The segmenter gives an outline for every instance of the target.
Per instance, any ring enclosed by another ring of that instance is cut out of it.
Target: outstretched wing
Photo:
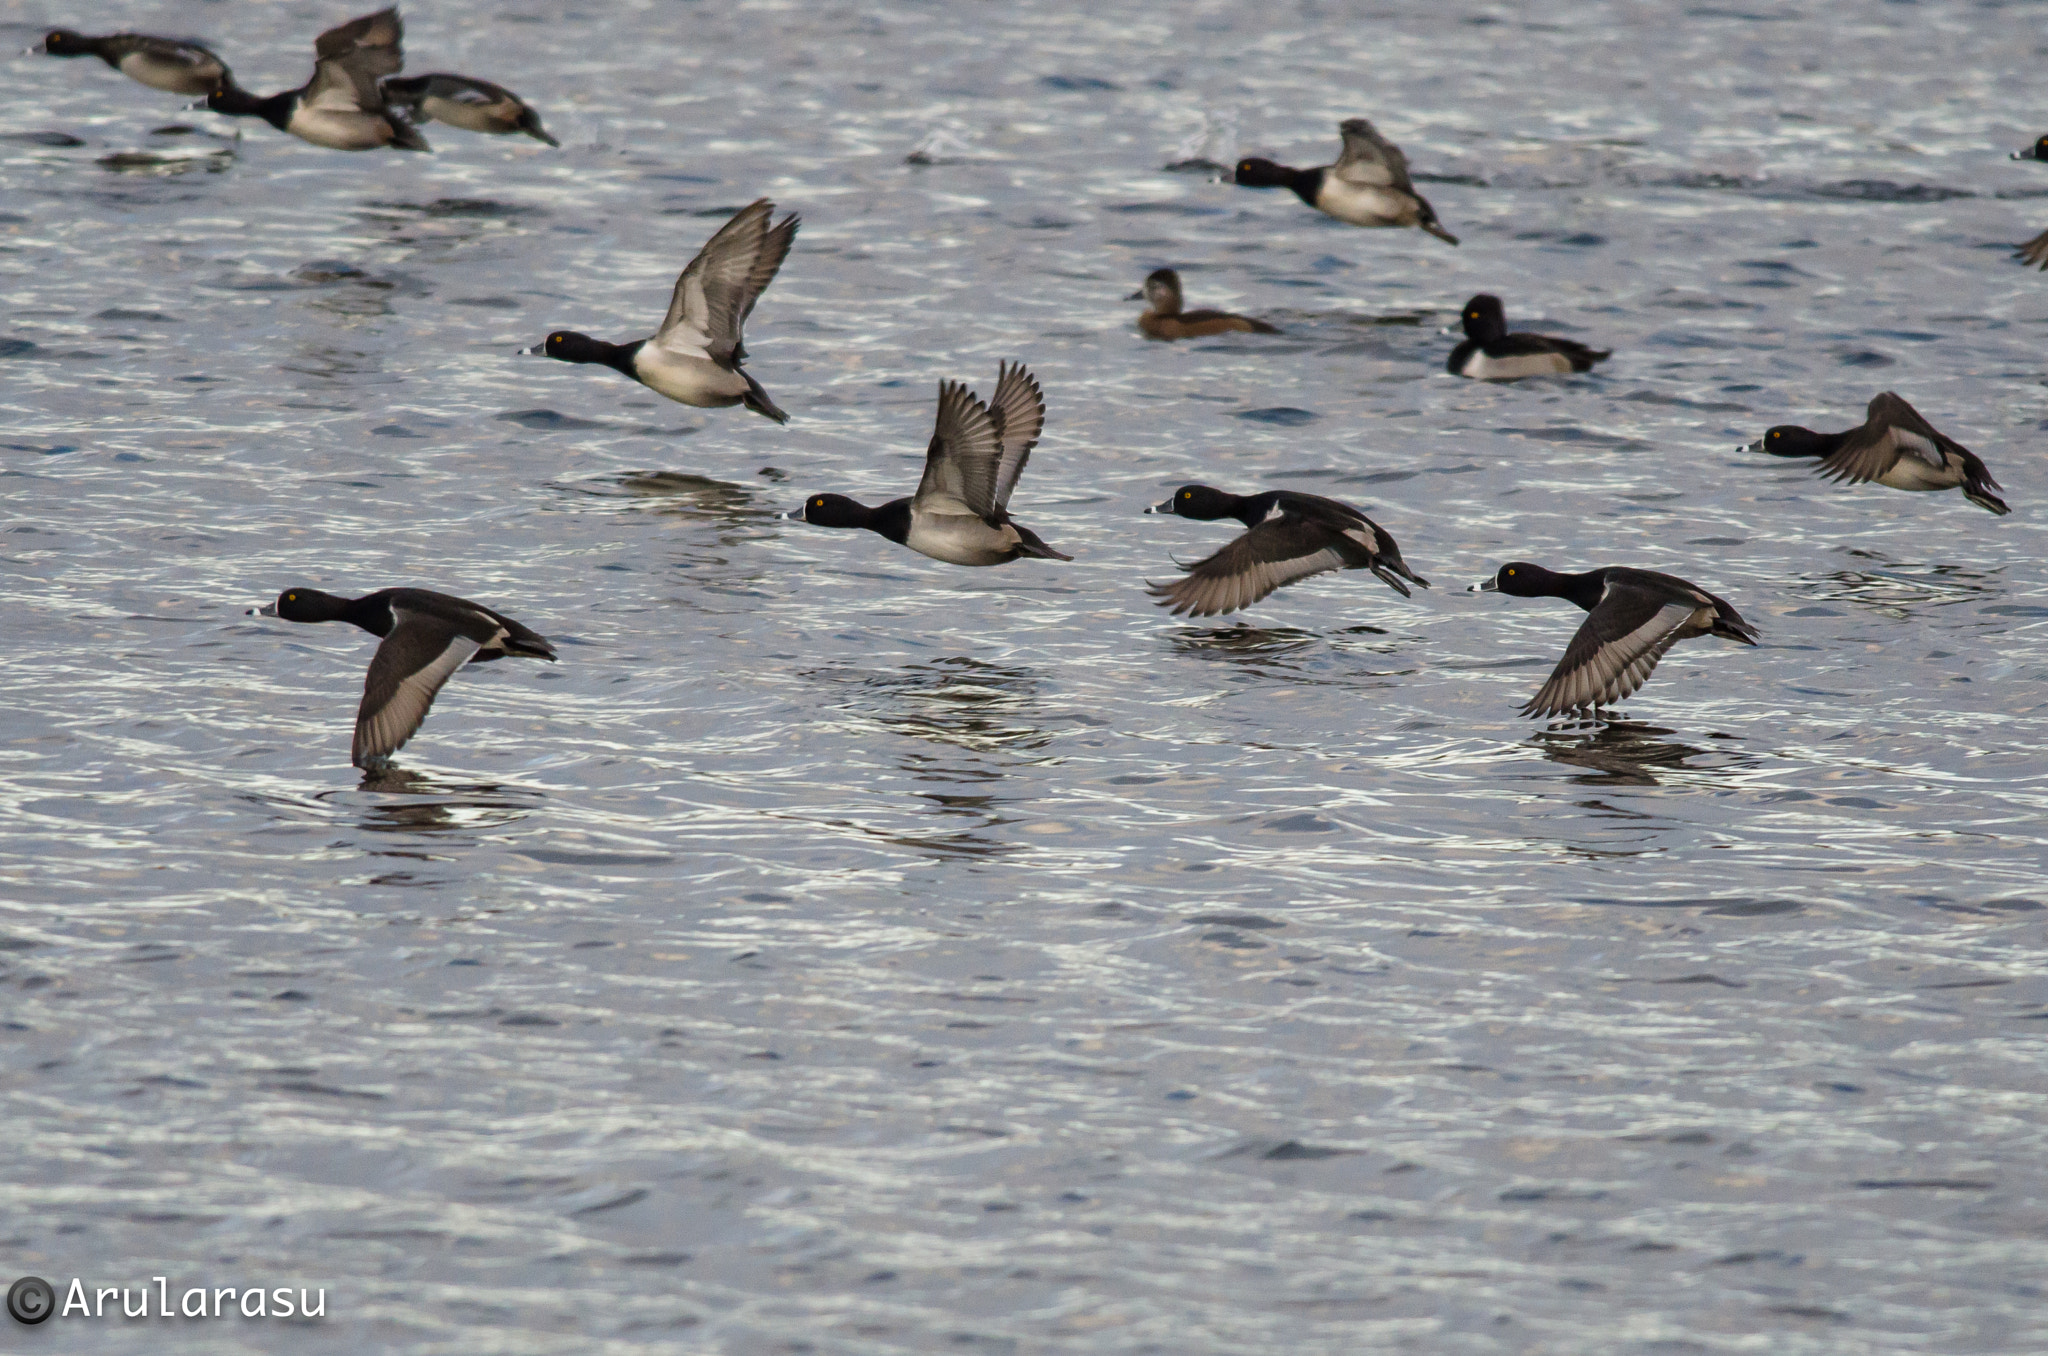
[[[988,408],[963,383],[941,380],[935,429],[928,449],[926,467],[913,500],[913,509],[945,515],[973,515],[989,519],[997,513],[996,486],[1003,455],[1002,437]]]
[[[1174,614],[1201,617],[1232,612],[1253,604],[1283,586],[1322,572],[1344,568],[1349,563],[1341,547],[1331,542],[1329,530],[1294,520],[1260,525],[1244,533],[1207,558],[1194,564],[1182,578],[1166,584],[1148,585],[1148,591]]]
[[[742,327],[760,295],[776,275],[793,242],[800,218],[793,213],[771,226],[774,204],[763,198],[740,210],[708,241],[678,278],[667,314],[652,342],[681,352],[693,348],[728,366],[744,360]]]
[[[423,721],[438,691],[480,648],[478,640],[449,630],[445,623],[400,613],[400,621],[382,641],[369,667],[354,734],[351,762],[360,767],[390,755],[411,738]]]
[[[1907,401],[1891,392],[1882,392],[1869,402],[1866,424],[1851,433],[1838,449],[1821,460],[1815,470],[1825,478],[1854,485],[1874,480],[1889,472],[1902,457],[1911,456],[1938,471],[1946,467],[1946,452],[1952,450],[1961,458],[1969,457],[1969,452],[1933,428]]]
[[[1524,716],[1552,716],[1591,706],[1612,704],[1632,694],[1646,682],[1664,653],[1680,638],[1680,631],[1698,610],[1697,605],[1669,601],[1645,616],[1643,606],[1629,607],[1626,586],[1611,585],[1608,593],[1580,627],[1548,681],[1522,709]]]
[[[989,404],[990,411],[997,424],[1001,445],[1001,457],[994,489],[993,501],[996,508],[1006,508],[1014,488],[1043,429],[1045,408],[1042,391],[1035,377],[1019,363],[999,365],[999,380]]]
[[[356,56],[372,82],[385,76],[397,74],[403,67],[402,41],[403,25],[396,6],[355,19],[326,31],[316,39],[316,64]],[[367,107],[377,107],[373,100]]]
[[[1368,187],[1388,187],[1412,192],[1409,168],[1404,154],[1398,147],[1384,138],[1368,120],[1355,117],[1340,124],[1343,147],[1341,155],[1329,172],[1346,182]]]

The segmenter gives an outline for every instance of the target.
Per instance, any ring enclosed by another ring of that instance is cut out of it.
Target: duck
[[[384,589],[352,600],[305,586],[283,590],[273,603],[251,610],[251,614],[310,624],[344,620],[382,639],[368,669],[353,736],[351,762],[366,771],[383,767],[420,727],[438,691],[461,666],[512,656],[557,660],[552,643],[525,625],[478,603],[442,593],[407,587]]]
[[[985,404],[960,381],[940,381],[935,428],[927,450],[925,469],[915,494],[870,507],[839,494],[816,494],[785,516],[817,526],[868,530],[932,559],[961,566],[994,566],[1025,557],[1068,562],[1072,557],[1053,548],[1008,514],[1008,501],[1044,426],[1044,399],[1037,380],[1021,363],[1001,363],[993,397]]]
[[[678,277],[666,317],[652,337],[616,345],[574,331],[558,330],[528,352],[567,362],[606,365],[670,399],[690,406],[711,408],[741,405],[782,425],[789,417],[742,366],[745,356],[741,329],[762,292],[773,280],[790,249],[800,221],[794,212],[771,226],[775,205],[765,197],[740,210],[712,236]]]
[[[1139,316],[1138,326],[1148,338],[1166,340],[1206,337],[1229,332],[1280,333],[1276,327],[1259,320],[1214,310],[1184,312],[1180,279],[1176,271],[1170,268],[1161,268],[1148,275],[1140,289],[1125,300],[1144,300],[1149,308]]]
[[[1414,189],[1404,153],[1378,133],[1371,121],[1357,117],[1341,123],[1342,151],[1335,165],[1298,170],[1261,158],[1244,158],[1237,163],[1233,177],[1237,185],[1256,188],[1284,187],[1292,189],[1305,203],[1343,222],[1364,227],[1417,227],[1456,247],[1460,241],[1441,225],[1432,206]]]
[[[1678,641],[1710,635],[1755,647],[1760,634],[1729,602],[1678,576],[1614,565],[1578,573],[1557,573],[1531,563],[1517,561],[1502,565],[1493,577],[1472,586],[1469,592],[1500,592],[1519,597],[1562,597],[1588,613],[1548,680],[1520,710],[1524,717],[1555,717],[1617,703],[1642,688],[1663,655]]]
[[[1393,537],[1353,506],[1325,497],[1280,489],[1242,496],[1203,484],[1188,484],[1144,512],[1176,515],[1200,521],[1235,518],[1249,529],[1208,557],[1188,567],[1184,577],[1167,585],[1148,584],[1148,591],[1175,615],[1206,616],[1228,613],[1251,605],[1284,585],[1330,570],[1365,568],[1405,598],[1413,595],[1404,581],[1428,589],[1429,582],[1408,568]]]
[[[435,73],[418,76],[386,79],[381,83],[387,102],[410,109],[416,118],[441,122],[465,130],[489,134],[523,133],[556,148],[561,143],[543,128],[537,112],[509,89],[487,81],[454,74]]]
[[[1596,350],[1571,339],[1528,333],[1509,333],[1501,300],[1490,294],[1478,294],[1466,302],[1461,319],[1466,337],[1449,355],[1445,368],[1453,375],[1480,380],[1506,381],[1541,375],[1584,373],[1611,356],[1611,351]]]
[[[429,144],[388,102],[379,81],[402,70],[402,20],[394,6],[329,29],[315,40],[316,72],[305,86],[260,98],[242,89],[227,75],[207,97],[206,107],[225,116],[262,118],[278,129],[325,148],[354,151],[384,148],[427,152]]]
[[[1793,425],[1774,426],[1745,450],[1779,456],[1820,458],[1816,473],[1830,480],[1851,484],[1871,482],[1906,491],[1937,491],[1960,487],[1967,500],[2001,517],[2011,510],[1995,492],[2002,488],[1979,457],[1937,430],[1896,392],[1882,392],[1870,400],[1863,425],[1830,435]]]
[[[66,58],[98,56],[111,68],[148,87],[176,94],[204,96],[232,77],[228,67],[218,55],[201,42],[132,33],[119,33],[95,37],[64,28],[48,31],[41,50],[48,55]]]

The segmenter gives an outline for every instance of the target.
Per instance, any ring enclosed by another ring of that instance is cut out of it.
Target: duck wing
[[[693,348],[725,366],[736,366],[745,359],[741,329],[762,292],[774,278],[792,245],[800,219],[793,213],[771,226],[774,203],[761,198],[734,215],[703,247],[678,278],[667,313],[652,342],[686,354]]]
[[[1371,187],[1389,187],[1406,192],[1413,192],[1408,164],[1402,151],[1382,136],[1368,120],[1354,117],[1340,124],[1343,149],[1337,162],[1329,168],[1329,173],[1346,182]]]
[[[1314,575],[1352,565],[1342,540],[1349,534],[1329,524],[1291,514],[1263,521],[1191,567],[1181,579],[1162,585],[1148,585],[1148,592],[1175,615],[1208,616],[1235,611],[1253,604],[1283,586]],[[1364,536],[1364,528],[1354,527],[1353,531]]]
[[[1658,592],[1612,582],[1578,630],[1552,675],[1520,712],[1525,716],[1554,716],[1591,706],[1606,705],[1625,699],[1644,684],[1665,652],[1682,637],[1682,630],[1704,604],[1692,601],[1674,601]]]
[[[377,79],[398,73],[403,67],[402,39],[404,26],[395,6],[344,23],[320,34],[315,43],[316,65],[356,55],[361,70],[367,72],[373,85]],[[375,109],[375,101],[364,106]]]
[[[996,488],[1003,455],[1001,432],[991,412],[963,383],[941,380],[934,433],[928,447],[926,467],[912,501],[912,511],[954,516],[969,515],[990,519],[997,515]]]
[[[479,652],[481,642],[442,619],[408,612],[394,605],[397,623],[379,646],[369,666],[353,739],[352,762],[360,768],[390,755],[408,741],[421,725],[438,691],[454,673]]]
[[[1894,393],[1882,392],[1870,401],[1865,424],[1849,432],[1840,446],[1817,464],[1816,472],[1826,479],[1854,485],[1874,480],[1889,472],[1902,457],[1911,456],[1938,471],[1945,468],[1947,451],[1965,459],[1973,455],[1937,430],[1906,401]]]
[[[1035,377],[1020,364],[1006,364],[999,366],[999,380],[989,404],[990,412],[996,422],[1001,445],[1001,456],[994,489],[994,507],[1004,509],[1043,430],[1045,407],[1042,391]]]
[[[2043,233],[2015,247],[2015,258],[2026,264],[2048,270],[2048,231]]]

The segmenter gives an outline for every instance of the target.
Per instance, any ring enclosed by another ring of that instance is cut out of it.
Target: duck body
[[[1158,269],[1148,276],[1140,290],[1125,300],[1145,300],[1149,308],[1139,316],[1138,326],[1147,337],[1163,340],[1206,337],[1229,332],[1280,333],[1276,327],[1255,319],[1214,310],[1184,312],[1180,280],[1175,269]]]
[[[1333,569],[1367,569],[1404,597],[1411,595],[1405,581],[1427,589],[1429,582],[1408,568],[1393,537],[1354,507],[1329,498],[1286,490],[1240,496],[1202,484],[1182,486],[1171,498],[1145,510],[1203,521],[1235,518],[1249,529],[1217,552],[1191,566],[1182,578],[1166,585],[1149,585],[1147,590],[1175,615],[1206,616],[1232,612],[1248,606],[1287,584]]]
[[[402,69],[402,22],[395,7],[361,17],[322,33],[316,40],[316,72],[305,86],[265,97],[254,96],[227,77],[206,98],[209,109],[228,116],[263,118],[277,129],[328,149],[359,151],[386,148],[427,152],[429,144],[386,99],[380,80]]]
[[[1404,153],[1378,133],[1368,119],[1354,118],[1339,125],[1343,149],[1337,162],[1328,166],[1300,170],[1254,156],[1238,162],[1232,179],[1237,185],[1258,188],[1283,187],[1293,190],[1306,204],[1338,220],[1368,228],[1417,227],[1455,246],[1459,240],[1442,226],[1432,206],[1414,188]]]
[[[1760,633],[1725,600],[1677,576],[1626,567],[1606,567],[1579,573],[1559,573],[1525,562],[1510,562],[1471,591],[1507,593],[1512,596],[1562,598],[1589,613],[1548,680],[1520,711],[1527,717],[1548,717],[1589,710],[1621,701],[1642,687],[1669,648],[1682,640],[1710,635],[1754,646]]]
[[[207,95],[231,76],[228,67],[211,49],[198,42],[131,33],[122,33],[93,37],[62,28],[47,33],[42,50],[48,55],[62,57],[98,56],[112,69],[146,86],[171,93],[196,96]]]
[[[412,588],[394,588],[351,599],[304,587],[289,588],[255,614],[303,623],[347,622],[381,638],[367,674],[352,745],[352,763],[366,770],[381,765],[417,731],[441,686],[464,664],[486,662],[510,655],[555,660],[557,655],[547,639],[520,623],[485,606],[447,594]]]
[[[763,198],[741,210],[708,241],[677,279],[667,315],[653,337],[618,345],[574,331],[558,330],[528,352],[572,363],[605,365],[682,404],[706,409],[742,405],[781,424],[789,419],[744,367],[743,323],[787,256],[800,222],[795,213],[771,225],[775,205]]]
[[[1006,505],[1043,428],[1044,402],[1038,383],[1021,364],[1001,364],[994,396],[985,404],[960,382],[941,381],[934,432],[927,449],[926,469],[915,494],[870,507],[840,494],[815,494],[787,517],[821,527],[866,529],[937,561],[971,567],[997,566],[1020,558],[1071,560],[1010,516]]]
[[[1827,434],[1792,425],[1775,426],[1746,450],[1791,458],[1818,458],[1816,470],[1824,479],[1850,484],[1871,482],[1906,491],[1936,491],[1960,488],[1968,500],[1999,516],[2011,511],[1996,491],[2001,488],[1981,458],[1934,428],[1918,411],[1896,393],[1882,392],[1869,402],[1865,424],[1839,433]]]
[[[1453,375],[1480,380],[1505,381],[1545,375],[1566,375],[1590,371],[1595,365],[1611,356],[1611,351],[1596,350],[1574,340],[1529,333],[1509,333],[1501,300],[1489,294],[1479,294],[1470,299],[1463,308],[1462,321],[1466,337],[1449,355],[1445,368]]]
[[[385,79],[381,85],[389,102],[411,109],[416,116],[469,131],[488,134],[523,133],[554,147],[561,144],[543,129],[538,114],[512,91],[490,82],[460,75],[435,73],[413,77]]]

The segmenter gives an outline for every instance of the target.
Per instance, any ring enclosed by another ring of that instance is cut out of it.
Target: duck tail
[[[384,116],[391,126],[393,134],[388,146],[393,149],[423,152],[431,152],[431,147],[416,127],[392,107],[387,106]]]
[[[1981,481],[1972,480],[1965,482],[1962,488],[1966,498],[1971,502],[1997,515],[2006,515],[2011,512],[2010,507]]]
[[[748,390],[741,400],[745,407],[770,419],[779,424],[786,424],[790,417],[774,403],[760,383],[742,369],[739,374],[747,381]]]
[[[1070,561],[1074,558],[1051,547],[1029,529],[1010,519],[1008,524],[1019,536],[1018,552],[1020,556],[1063,561]]]
[[[520,130],[552,147],[560,148],[561,142],[544,130],[536,113],[528,108],[523,114],[518,125]]]

